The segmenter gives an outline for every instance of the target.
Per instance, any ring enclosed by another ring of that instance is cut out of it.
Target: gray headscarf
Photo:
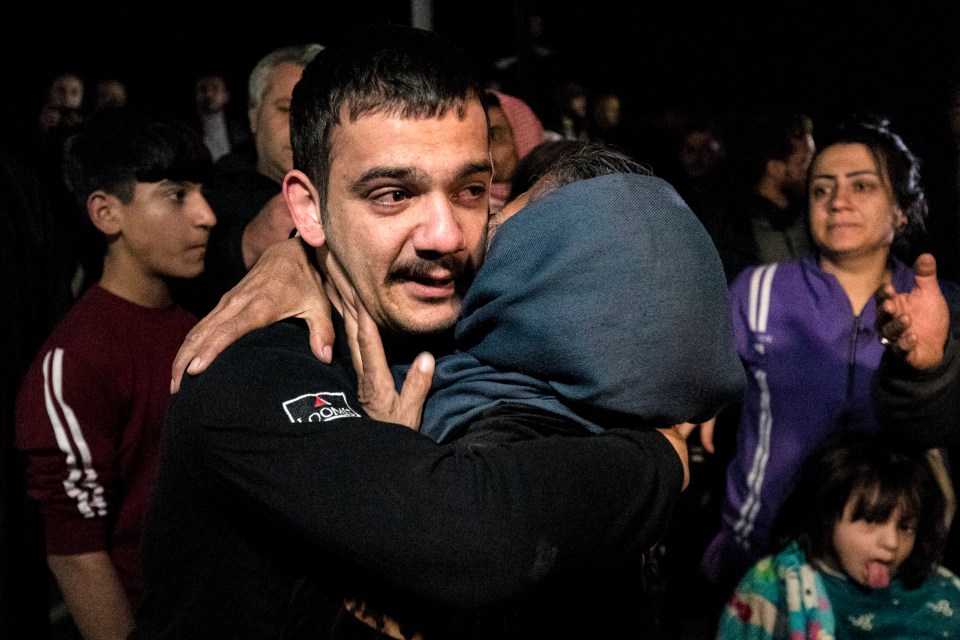
[[[501,226],[465,299],[455,332],[457,351],[438,360],[431,393],[424,409],[421,431],[439,442],[455,436],[482,410],[503,402],[529,404],[568,417],[594,433],[611,426],[653,427],[707,419],[741,396],[745,375],[734,347],[724,271],[712,241],[691,210],[668,183],[652,176],[613,174],[569,184],[528,205]]]

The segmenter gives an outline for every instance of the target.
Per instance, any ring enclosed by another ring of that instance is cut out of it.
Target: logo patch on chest
[[[342,418],[360,418],[360,414],[353,410],[349,405],[343,392],[319,392],[317,393],[305,394],[293,399],[284,402],[283,407],[291,422],[295,423],[310,422],[325,422]]]

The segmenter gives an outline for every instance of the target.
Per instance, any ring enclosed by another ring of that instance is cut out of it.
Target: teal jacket
[[[960,580],[948,570],[938,566],[927,580],[915,589],[906,589],[901,581],[894,579],[888,588],[867,590],[843,575],[820,570],[810,563],[795,541],[779,553],[762,559],[743,578],[720,618],[717,640],[863,640],[874,638],[889,640],[928,640],[960,637]]]

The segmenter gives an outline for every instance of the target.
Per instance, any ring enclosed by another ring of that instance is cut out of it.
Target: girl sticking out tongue
[[[937,563],[949,524],[944,496],[936,471],[943,468],[938,452],[910,449],[874,435],[847,433],[828,439],[802,469],[796,487],[779,515],[779,552],[760,560],[743,578],[726,607],[719,626],[717,639],[816,638],[854,638],[867,637],[912,639],[960,637],[960,579]]]

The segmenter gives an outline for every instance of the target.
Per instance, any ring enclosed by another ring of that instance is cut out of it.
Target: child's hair
[[[897,507],[902,507],[902,517],[916,521],[916,540],[913,551],[900,567],[897,574],[907,588],[915,588],[928,578],[942,551],[943,533],[941,529],[945,506],[943,495],[924,451],[893,442],[874,434],[850,433],[836,436],[825,441],[804,465],[795,488],[781,510],[777,527],[781,544],[796,538],[810,559],[824,559],[836,563],[833,541],[834,528],[843,516],[845,506],[852,496],[857,499],[851,518],[870,522],[885,522]]]
[[[90,194],[100,189],[128,203],[132,200],[135,186],[137,182],[159,182],[163,180],[202,183],[212,178],[212,162],[209,152],[200,137],[185,124],[168,116],[134,111],[126,107],[100,112],[88,119],[68,140],[65,147],[63,169],[65,182],[83,209]]]

